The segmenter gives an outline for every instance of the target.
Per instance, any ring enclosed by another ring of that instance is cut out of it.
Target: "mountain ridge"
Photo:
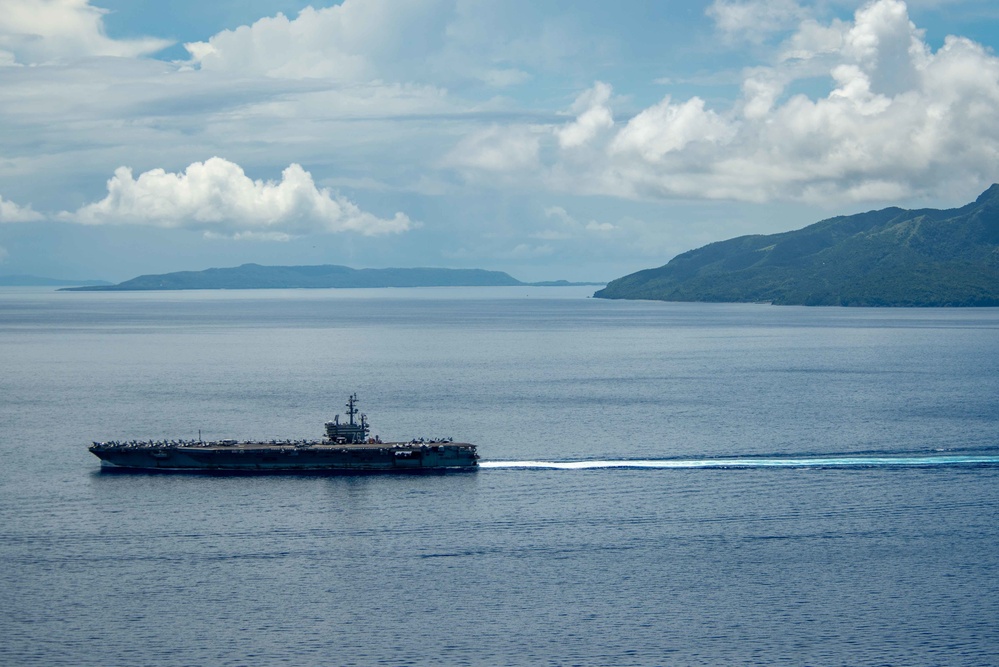
[[[826,219],[797,230],[768,235],[748,235],[714,243],[678,255],[664,266],[643,270],[614,280],[593,295],[597,298],[719,302],[767,302],[780,305],[881,306],[999,306],[999,184],[994,184],[973,202],[955,209],[905,209],[894,207]]]

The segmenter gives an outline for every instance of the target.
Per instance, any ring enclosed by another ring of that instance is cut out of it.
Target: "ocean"
[[[609,301],[587,298],[593,288],[487,288],[71,293],[38,288],[0,288],[0,665],[221,665],[996,665],[999,654],[999,309],[856,309]],[[85,447],[97,439],[316,438],[353,391],[382,439],[447,437],[478,444],[483,466],[477,472],[415,475],[233,475],[107,473]]]

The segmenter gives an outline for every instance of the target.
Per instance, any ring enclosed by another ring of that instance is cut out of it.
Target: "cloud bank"
[[[541,6],[528,0],[515,0],[499,3],[482,0],[344,0],[326,8],[306,7],[293,17],[278,13],[231,30],[223,30],[203,40],[184,43],[190,57],[186,65],[199,71],[276,79],[318,79],[341,85],[399,83],[465,90],[480,88],[493,93],[530,83],[539,72],[601,58],[600,49],[584,31],[575,29],[576,19],[550,17],[577,13],[577,6]]]
[[[713,109],[700,96],[676,101],[669,95],[622,123],[614,120],[610,86],[601,82],[579,95],[571,110],[573,120],[547,128],[547,138],[534,153],[548,157],[538,170],[525,174],[523,161],[515,166],[533,182],[570,194],[599,194],[641,199],[681,197],[754,201],[786,200],[835,205],[843,201],[895,200],[922,195],[945,196],[999,180],[999,58],[972,40],[950,36],[936,53],[926,44],[901,0],[875,0],[858,9],[852,22],[836,21],[823,25],[809,17],[794,3],[733,2],[718,0],[709,11],[719,21],[719,29],[733,40],[739,25],[759,38],[796,19],[798,27],[777,47],[772,64],[744,70],[741,96],[730,109]],[[490,156],[507,155],[520,140],[512,127],[457,145],[450,162],[471,178],[477,165],[493,172],[504,163]],[[799,80],[814,80],[817,75],[830,82],[827,95],[815,97],[794,90]]]
[[[517,68],[489,66],[488,45],[478,38],[474,44],[464,43],[463,37],[475,23],[455,0],[345,0],[340,4],[318,9],[308,5],[292,19],[280,13],[231,30],[224,30],[203,41],[184,44],[191,57],[189,65],[204,71],[235,73],[239,75],[289,79],[317,78],[339,83],[423,80],[436,77],[448,78],[460,71],[460,77],[470,77],[495,88],[514,85],[527,79],[527,74]]]
[[[119,167],[107,184],[108,195],[102,200],[83,206],[74,213],[64,212],[59,216],[65,220],[86,224],[131,224],[197,230],[210,235],[238,238],[281,240],[306,234],[326,232],[353,232],[368,236],[404,232],[414,225],[404,213],[396,213],[392,219],[383,219],[362,210],[355,204],[325,188],[317,188],[310,173],[297,164],[291,164],[284,170],[280,181],[251,180],[239,165],[215,156],[203,162],[194,162],[181,173],[169,173],[160,168],[147,171],[134,178],[130,167]]]

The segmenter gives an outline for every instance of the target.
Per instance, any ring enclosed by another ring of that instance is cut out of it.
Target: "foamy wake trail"
[[[661,468],[681,469],[704,468],[856,467],[937,466],[974,465],[999,465],[999,455],[923,455],[917,456],[837,456],[815,457],[748,457],[650,460],[601,460],[579,461],[481,461],[478,466],[485,468],[570,469],[630,468],[652,469]]]

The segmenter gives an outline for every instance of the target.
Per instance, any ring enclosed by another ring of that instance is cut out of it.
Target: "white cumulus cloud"
[[[5,200],[0,195],[0,223],[11,223],[37,221],[43,219],[43,215],[33,210],[30,205],[22,206],[15,203],[9,200]]]
[[[923,41],[923,33],[909,20],[906,4],[901,0],[881,0],[869,4],[858,10],[854,26],[846,33],[844,54],[858,63],[870,78],[874,89],[881,93],[892,95],[911,90],[919,85],[919,76],[929,63],[928,48]]]
[[[612,114],[608,106],[612,90],[611,86],[602,82],[597,82],[592,89],[588,90],[578,97],[571,109],[578,115],[574,121],[556,130],[559,143],[562,148],[572,148],[584,145],[594,138],[600,131],[613,127],[614,123]]]
[[[635,152],[648,162],[658,162],[668,153],[680,151],[695,141],[717,144],[725,144],[735,135],[735,128],[711,110],[706,110],[704,101],[696,97],[680,104],[673,104],[668,96],[659,103],[641,112],[628,122],[618,133],[611,146],[612,152]]]
[[[281,181],[251,180],[239,165],[219,157],[214,157],[203,162],[195,162],[179,173],[169,173],[160,168],[147,171],[134,178],[130,167],[119,167],[107,184],[108,194],[104,199],[84,206],[73,213],[61,213],[60,218],[85,224],[131,224],[199,230],[211,235],[238,238],[279,239],[319,232],[354,232],[369,236],[406,231],[414,225],[404,213],[396,213],[392,219],[383,219],[362,210],[355,204],[325,188],[317,188],[310,174],[297,164],[291,164],[283,171]]]
[[[843,201],[866,202],[973,192],[999,178],[999,57],[970,39],[950,36],[935,53],[910,19],[903,0],[874,0],[857,9],[851,22],[835,19],[823,25],[790,2],[773,4],[773,13],[757,14],[768,2],[715,2],[712,10],[720,22],[750,12],[760,31],[776,29],[795,19],[798,27],[774,48],[771,63],[745,69],[741,97],[727,108],[713,108],[702,98],[677,99],[670,94],[621,123],[613,121],[611,86],[602,83],[583,93],[572,107],[574,119],[549,127],[548,139],[533,150],[539,158],[537,170],[525,171],[526,163],[487,161],[494,174],[505,165],[532,183],[543,182],[553,189],[576,194],[646,198],[683,197],[761,202],[778,200],[840,205]],[[487,145],[465,145],[466,149],[479,148],[478,161],[505,154],[517,145],[503,140],[519,136],[513,127],[493,132]],[[470,156],[465,166],[486,168]],[[824,78],[825,92],[814,92]]]
[[[172,42],[160,39],[146,38],[119,40],[108,38],[104,31],[103,18],[106,10],[91,6],[88,0],[3,0],[0,10],[0,65],[33,65],[92,56],[135,57],[152,54],[169,46]]]

